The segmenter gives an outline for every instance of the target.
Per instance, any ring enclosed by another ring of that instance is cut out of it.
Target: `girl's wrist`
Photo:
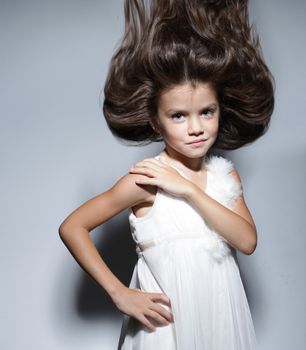
[[[118,285],[114,286],[111,287],[107,292],[114,303],[117,304],[120,298],[120,297],[124,291],[127,287],[123,284],[120,282]]]
[[[184,198],[189,201],[193,200],[192,199],[197,193],[200,189],[199,189],[197,185],[196,185],[190,181],[190,185],[187,188],[185,192]]]

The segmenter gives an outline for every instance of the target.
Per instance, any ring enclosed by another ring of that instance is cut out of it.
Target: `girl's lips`
[[[194,142],[188,143],[187,142],[188,145],[193,146],[199,146],[203,145],[206,140],[199,140]]]

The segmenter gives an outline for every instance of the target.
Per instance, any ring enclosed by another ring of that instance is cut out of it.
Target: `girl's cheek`
[[[212,125],[211,132],[214,133],[218,133],[219,127],[219,122],[217,118],[216,120]]]

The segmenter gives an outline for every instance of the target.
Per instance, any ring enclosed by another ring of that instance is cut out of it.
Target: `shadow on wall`
[[[137,260],[137,255],[135,251],[135,244],[131,236],[127,214],[127,210],[119,214],[103,225],[103,232],[98,228],[94,234],[98,235],[99,239],[95,240],[95,244],[100,254],[107,265],[119,280],[129,287],[130,281],[135,264]],[[76,311],[79,317],[86,319],[91,319],[108,318],[112,316],[122,315],[115,306],[106,292],[86,273],[81,271],[81,274],[76,293]]]

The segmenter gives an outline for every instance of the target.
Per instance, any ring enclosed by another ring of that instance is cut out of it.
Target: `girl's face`
[[[196,87],[192,87],[188,82],[174,87],[161,94],[159,98],[155,128],[162,136],[169,154],[178,154],[191,158],[198,158],[203,157],[214,143],[217,137],[218,131],[220,111],[219,105],[215,91],[209,83],[198,83]]]

